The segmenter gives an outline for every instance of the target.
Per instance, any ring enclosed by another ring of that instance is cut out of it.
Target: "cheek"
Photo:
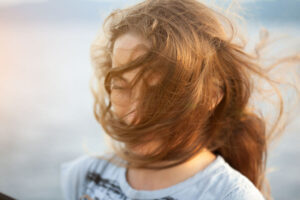
[[[130,92],[123,90],[125,91],[120,90],[116,90],[114,88],[111,92],[111,100],[112,104],[116,105],[114,106],[126,107],[130,105]]]
[[[132,102],[132,100],[131,96],[129,92],[124,92],[113,90],[112,89],[111,96],[111,100],[113,109],[116,115],[121,118],[125,117],[124,118],[125,123],[130,124],[132,121],[136,113],[131,111],[135,110],[136,102]]]
[[[128,111],[129,113],[130,101],[130,95],[129,97],[128,93],[122,92],[116,90],[112,90],[111,95],[111,99],[112,107],[115,113],[118,117],[123,117]]]
[[[141,83],[138,83],[136,87],[131,91],[126,89],[112,89],[111,92],[111,101],[115,106],[124,107],[131,107],[136,104],[137,100],[138,102],[139,93],[140,93],[139,91],[141,87]]]
[[[138,102],[139,91],[136,89],[138,88],[140,88],[140,85],[138,84],[137,88],[135,87],[131,93],[130,90],[114,89],[111,90],[110,98],[111,98],[112,107],[114,111],[117,116],[122,118],[125,117],[124,119],[126,123],[130,124],[132,120],[136,114],[135,110]]]

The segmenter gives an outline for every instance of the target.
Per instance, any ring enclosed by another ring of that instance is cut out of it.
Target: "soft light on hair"
[[[118,156],[126,161],[124,166],[151,168],[166,168],[185,162],[205,147],[216,154],[220,154],[234,168],[250,179],[257,188],[263,192],[267,183],[265,176],[268,144],[275,133],[279,134],[278,123],[282,119],[283,109],[283,100],[279,91],[276,87],[277,81],[272,79],[268,74],[270,67],[278,66],[283,63],[299,63],[299,55],[288,56],[276,63],[266,66],[261,64],[259,51],[265,46],[263,40],[253,54],[245,52],[245,43],[237,42],[235,28],[231,21],[224,15],[195,0],[147,0],[127,8],[114,10],[105,20],[103,26],[104,32],[94,42],[91,47],[91,57],[93,62],[96,84],[91,88],[95,98],[94,109],[95,117],[109,136],[120,144],[112,146]],[[137,68],[141,69],[130,85],[131,90],[139,80],[144,82],[137,108],[138,116],[131,125],[126,124],[116,117],[111,108],[110,96],[112,79],[118,77],[122,77],[123,73]],[[152,43],[151,48],[147,48],[147,52],[131,62],[112,69],[112,53],[114,42],[118,37],[129,31],[133,31]],[[268,129],[263,115],[256,113],[249,101],[254,89],[261,86],[254,83],[253,75],[269,83],[278,98],[278,115],[273,126]],[[138,147],[146,144],[150,141],[157,141],[161,143],[153,151],[143,155],[136,154],[127,147]],[[156,73],[161,75],[160,81],[154,85],[147,85],[146,74]],[[163,161],[171,161],[170,165],[157,167],[152,164]],[[271,197],[265,192],[266,199]]]

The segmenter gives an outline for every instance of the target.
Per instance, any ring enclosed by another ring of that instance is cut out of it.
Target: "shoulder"
[[[246,182],[241,182],[240,184],[235,186],[223,199],[224,200],[254,200],[252,199],[259,200],[265,200],[265,199],[262,194],[251,182],[245,181]]]
[[[61,164],[60,171],[60,177],[61,187],[64,198],[68,200],[71,199],[79,199],[84,189],[85,181],[86,181],[87,173],[90,172],[106,173],[112,170],[116,169],[116,166],[109,162],[108,160],[112,158],[115,155],[112,153],[108,153],[108,154],[96,157],[97,156],[84,155],[80,156],[73,160],[65,162],[66,163]]]
[[[214,165],[215,170],[211,170],[208,177],[210,177],[206,181],[199,185],[200,186],[205,188],[205,194],[203,199],[209,199],[212,197],[223,200],[265,200],[262,194],[257,188],[248,178],[232,167],[225,161],[223,157],[219,155],[217,160]]]
[[[224,197],[223,196],[223,200],[254,200],[252,199],[259,200],[265,200],[265,199],[262,194],[254,184],[245,176],[235,169],[230,166],[226,161],[225,164],[225,170],[223,175],[223,179],[227,182],[229,187],[228,187]]]
[[[245,176],[238,171],[232,168],[229,174],[227,175],[230,175],[234,177],[231,186],[232,186],[224,198],[224,200],[254,200],[252,199],[259,200],[265,200],[265,199],[262,194],[254,184]]]

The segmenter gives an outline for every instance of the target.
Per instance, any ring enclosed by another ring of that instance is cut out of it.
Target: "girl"
[[[95,98],[94,113],[96,118],[106,132],[113,140],[113,152],[99,157],[83,156],[62,166],[62,189],[66,200],[76,199],[125,200],[137,199],[192,200],[262,200],[269,197],[265,187],[265,171],[267,155],[268,140],[275,127],[267,131],[264,117],[254,112],[249,100],[254,88],[252,75],[257,75],[266,80],[273,86],[276,82],[267,76],[259,61],[259,53],[255,56],[245,52],[244,45],[237,42],[234,28],[228,18],[195,0],[147,0],[128,8],[115,10],[105,19],[103,28],[106,37],[95,41],[91,49],[91,53],[98,87],[92,90]]]

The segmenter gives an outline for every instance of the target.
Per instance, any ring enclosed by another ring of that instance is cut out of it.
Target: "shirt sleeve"
[[[223,200],[258,200],[265,200],[265,199],[262,194],[258,189],[253,187],[254,188],[248,187],[237,187],[234,189],[227,195],[225,197]]]
[[[76,159],[62,164],[60,170],[60,178],[62,193],[65,200],[75,200],[79,199],[83,191],[85,178],[87,171],[89,167],[92,164],[93,160],[92,158],[86,155],[77,158]]]

